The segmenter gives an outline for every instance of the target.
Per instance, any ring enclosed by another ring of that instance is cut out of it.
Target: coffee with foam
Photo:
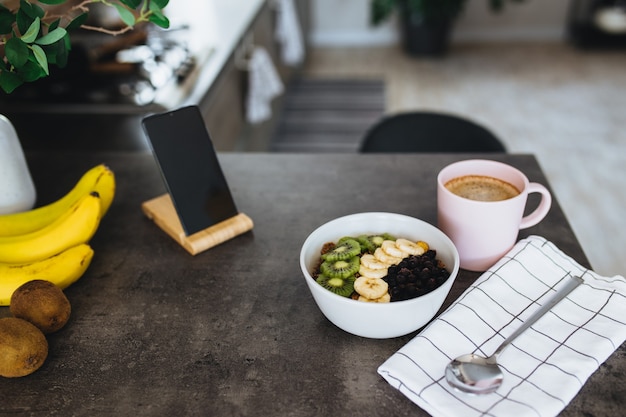
[[[480,175],[467,175],[455,178],[445,183],[445,187],[450,191],[458,196],[477,201],[489,201],[489,202],[506,200],[517,196],[521,193],[515,186],[505,181],[492,177]]]

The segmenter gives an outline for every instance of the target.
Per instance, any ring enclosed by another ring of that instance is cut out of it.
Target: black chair
[[[443,152],[452,153],[506,153],[506,149],[502,142],[491,132],[483,126],[464,118],[449,114],[431,112],[417,111],[386,116],[370,128],[366,134],[359,150],[362,153],[375,153],[428,152],[439,153]]]

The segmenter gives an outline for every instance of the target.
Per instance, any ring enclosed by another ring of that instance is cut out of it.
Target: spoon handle
[[[507,338],[502,343],[496,350],[492,357],[496,357],[498,355],[516,338],[535,323],[537,321],[577,287],[583,283],[583,279],[577,276],[570,277],[562,287],[558,289],[549,301],[544,304],[530,317],[515,331]]]

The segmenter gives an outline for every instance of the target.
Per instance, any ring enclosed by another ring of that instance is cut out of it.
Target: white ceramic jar
[[[36,200],[36,192],[17,133],[9,120],[4,116],[0,114],[0,214],[14,213],[31,209],[34,205]]]

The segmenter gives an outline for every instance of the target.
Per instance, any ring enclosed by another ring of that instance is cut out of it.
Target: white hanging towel
[[[278,96],[284,91],[284,87],[270,56],[265,48],[256,46],[252,52],[248,66],[249,81],[246,110],[246,115],[248,122],[254,124],[262,122],[270,118],[272,114],[271,101]]]
[[[295,66],[303,62],[304,56],[304,47],[302,34],[295,6],[293,0],[277,0],[276,4],[278,9],[277,22],[275,32],[275,38],[282,44],[281,53],[281,57],[284,64],[292,66]]]

